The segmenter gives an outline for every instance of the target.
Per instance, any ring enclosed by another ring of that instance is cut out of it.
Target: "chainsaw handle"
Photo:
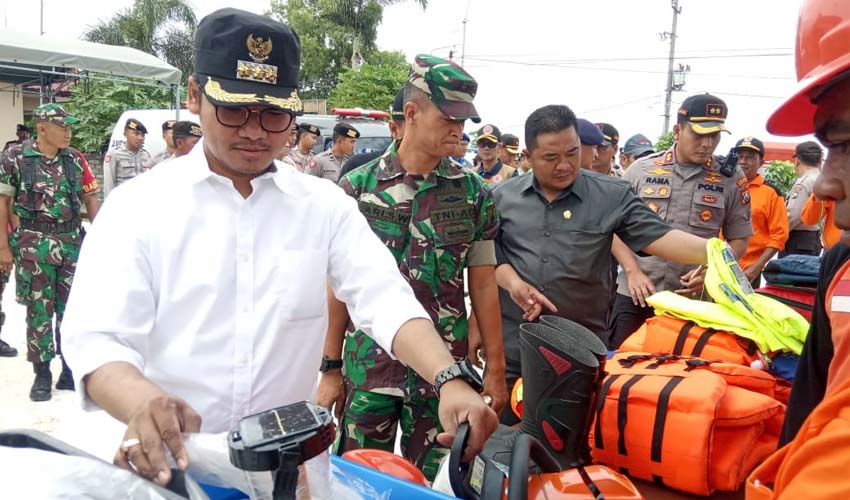
[[[450,449],[449,460],[449,478],[453,493],[459,498],[478,500],[480,498],[477,494],[468,484],[466,480],[470,465],[461,463],[461,459],[467,446],[469,438],[469,426],[468,422],[463,422],[458,427],[454,440]]]
[[[532,459],[543,473],[552,473],[561,471],[560,465],[557,461],[546,449],[541,442],[531,435],[518,433],[512,449],[507,492],[507,500],[527,500],[528,496],[529,471]]]

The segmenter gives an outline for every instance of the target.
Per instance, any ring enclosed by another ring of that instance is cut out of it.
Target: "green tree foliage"
[[[301,66],[301,92],[304,99],[327,98],[338,82],[341,74],[350,67],[355,45],[367,64],[385,65],[384,57],[395,57],[379,51],[376,45],[377,30],[382,20],[384,7],[404,0],[273,0],[269,16],[287,24],[299,35],[302,47]],[[427,5],[427,0],[416,0],[424,9]]]
[[[71,90],[71,101],[65,104],[70,113],[81,118],[81,122],[73,126],[72,146],[86,153],[96,153],[102,151],[110,136],[116,122],[122,113],[129,109],[145,109],[168,108],[172,100],[171,89],[166,87],[154,87],[127,82],[110,81],[89,79],[82,81]]]
[[[331,107],[359,107],[378,110],[389,110],[395,96],[408,77],[409,67],[400,53],[393,53],[397,56],[387,56],[387,64],[365,64],[358,73],[349,68],[340,75],[338,84],[330,94],[329,103]]]
[[[766,170],[764,176],[766,182],[774,186],[780,190],[785,197],[788,194],[796,181],[797,175],[794,164],[788,161],[772,160]]]
[[[668,132],[658,138],[655,144],[655,151],[665,151],[673,145],[674,141],[673,132]]]
[[[95,25],[89,27],[83,35],[84,40],[100,43],[133,47],[161,58],[182,71],[184,82],[193,71],[193,51],[194,37],[197,20],[191,5],[186,0],[135,0],[133,6],[122,10],[105,20],[101,20]]]

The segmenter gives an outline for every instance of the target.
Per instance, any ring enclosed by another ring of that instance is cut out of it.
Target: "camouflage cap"
[[[477,83],[474,78],[458,65],[451,61],[430,55],[420,54],[416,58],[408,81],[414,86],[429,95],[435,106],[448,117],[455,120],[464,120],[469,119],[476,123],[480,123],[480,118],[473,104],[473,100],[477,91]]]
[[[70,115],[60,104],[54,103],[49,103],[36,107],[32,114],[32,119],[37,122],[49,122],[61,125],[70,125],[80,122],[79,118]]]

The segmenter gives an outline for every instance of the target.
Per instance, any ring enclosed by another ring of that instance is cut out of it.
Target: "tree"
[[[668,132],[662,136],[658,138],[658,139],[655,145],[655,151],[665,151],[671,147],[674,143],[674,139],[673,132]]]
[[[193,9],[186,0],[134,0],[133,6],[115,13],[111,18],[99,21],[96,25],[90,26],[83,35],[84,40],[112,45],[119,45],[132,47],[159,57],[182,71],[184,82],[193,71],[193,50],[195,29],[197,22]]]
[[[154,87],[137,83],[88,79],[81,81],[71,89],[71,101],[65,104],[70,114],[80,117],[81,121],[73,127],[72,146],[85,153],[96,153],[101,151],[108,140],[116,122],[122,113],[128,109],[145,109],[168,108],[172,99],[171,89],[166,87]]]
[[[783,196],[787,196],[794,184],[797,178],[797,174],[793,163],[789,161],[773,160],[769,164],[765,172],[765,182],[774,186],[782,192]]]
[[[391,64],[364,64],[359,72],[349,68],[340,75],[338,84],[329,95],[329,103],[331,107],[359,107],[378,110],[388,110],[397,93],[403,86],[408,76],[409,67],[400,53],[394,53],[402,60]]]
[[[352,66],[352,57],[356,50],[368,63],[382,64],[383,53],[376,46],[377,29],[382,19],[384,5],[398,3],[403,0],[273,0],[271,8],[267,15],[287,24],[299,35],[302,47],[300,82],[302,96],[306,99],[326,98],[338,83],[340,74]],[[428,0],[415,0],[425,8]]]

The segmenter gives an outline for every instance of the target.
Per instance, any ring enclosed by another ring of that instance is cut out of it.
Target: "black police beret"
[[[310,133],[320,137],[321,133],[320,130],[317,126],[304,122],[306,123],[299,123],[297,127],[302,132]]]
[[[173,135],[175,138],[184,137],[196,137],[201,138],[203,135],[200,125],[191,121],[177,121],[173,127]]]
[[[129,118],[125,124],[125,130],[128,129],[133,130],[140,131],[144,134],[149,133],[143,123],[138,120],[134,118]]]
[[[176,122],[176,120],[168,120],[162,123],[162,131],[165,132],[169,130],[173,130],[173,128]]]
[[[343,123],[339,123],[334,127],[333,132],[334,136],[340,136],[352,138],[360,138],[360,133],[356,129],[348,125]]]

